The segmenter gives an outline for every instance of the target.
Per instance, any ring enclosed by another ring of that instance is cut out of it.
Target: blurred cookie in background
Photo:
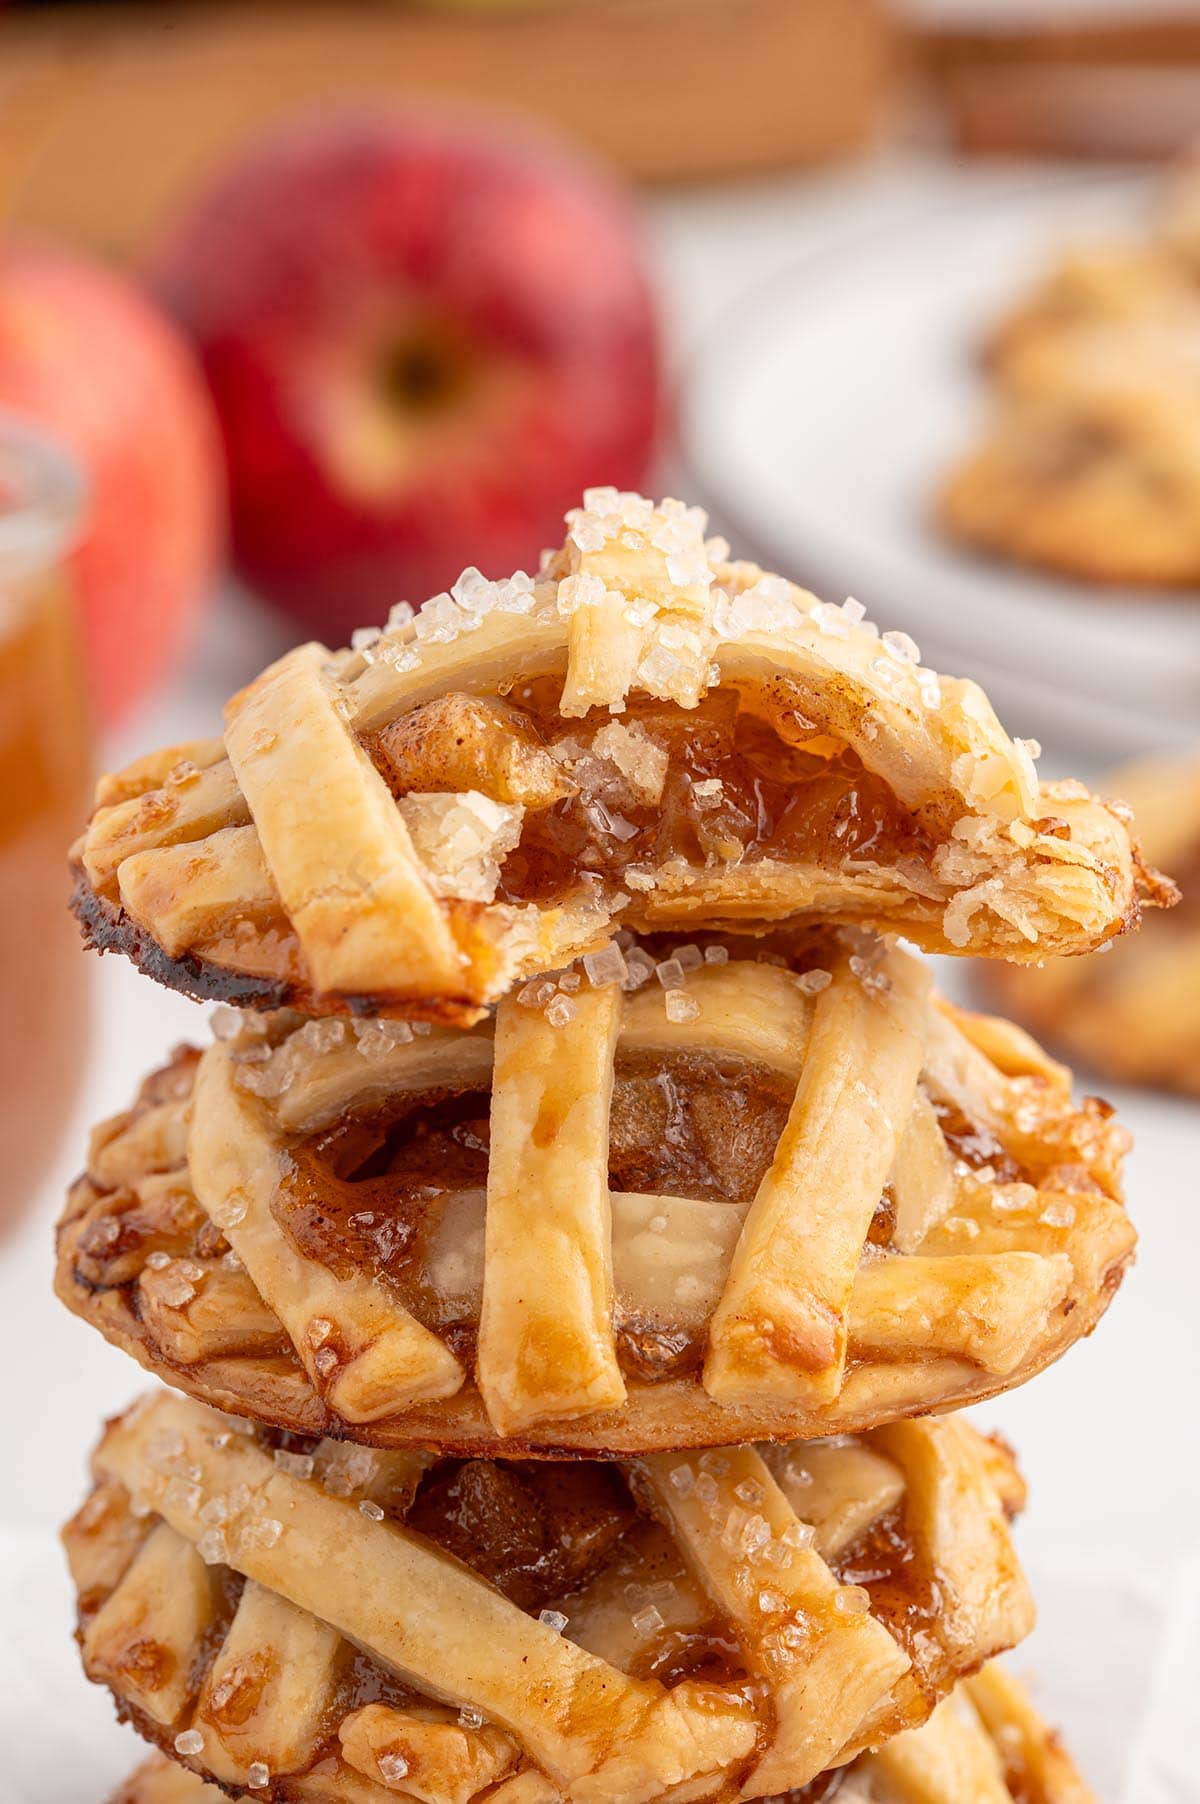
[[[1147,759],[1116,772],[1103,787],[1127,801],[1136,811],[1146,856],[1171,872],[1183,897],[1178,907],[1146,916],[1141,932],[1084,957],[1056,959],[1039,968],[991,965],[979,980],[989,999],[1046,1037],[1051,1044],[1105,1077],[1200,1096],[1200,746],[1187,754]]]
[[[1200,586],[1200,161],[1191,155],[1159,185],[1141,232],[1069,247],[995,325],[981,347],[993,405],[982,435],[947,474],[935,504],[939,523],[946,536],[979,550],[1088,582],[1171,589]]]
[[[1195,266],[1160,243],[1121,239],[1072,246],[998,323],[985,341],[984,356],[988,373],[1002,381],[1021,378],[1022,362],[1034,350],[1041,352],[1076,330],[1097,325],[1200,320],[1200,196],[1196,197]]]
[[[1006,351],[997,407],[983,440],[952,469],[937,499],[938,519],[947,535],[985,551],[1096,583],[1186,588],[1200,583],[1200,306],[1167,321],[1142,317],[1032,333]]]

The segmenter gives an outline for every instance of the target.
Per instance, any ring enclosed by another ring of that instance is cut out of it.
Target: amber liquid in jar
[[[12,1225],[57,1155],[79,1084],[86,1041],[86,968],[77,929],[68,911],[67,850],[85,818],[90,772],[86,704],[75,612],[62,560],[70,529],[70,487],[49,500],[23,491],[20,459],[15,477],[9,460],[27,448],[20,440],[14,448],[7,424],[0,418],[0,1007],[0,1234]]]

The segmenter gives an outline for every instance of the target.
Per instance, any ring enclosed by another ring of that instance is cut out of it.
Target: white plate
[[[737,307],[707,342],[687,382],[681,410],[682,443],[691,481],[740,545],[828,597],[856,594],[879,624],[912,632],[929,663],[984,681],[1009,725],[1058,746],[1068,742],[1103,759],[1191,738],[1200,730],[1200,592],[1168,597],[1125,590],[1096,591],[962,553],[942,541],[929,524],[929,502],[942,472],[978,426],[987,398],[973,358],[985,329],[1065,243],[1118,232],[1139,220],[1149,199],[1144,179],[1046,178],[1006,195],[978,197],[966,176],[962,205],[906,223],[777,278]]]

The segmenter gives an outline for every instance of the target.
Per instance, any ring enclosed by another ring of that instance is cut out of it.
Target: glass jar
[[[68,912],[67,849],[81,828],[88,802],[90,767],[86,694],[81,645],[67,560],[78,532],[84,500],[83,478],[72,459],[32,426],[0,410],[0,1167],[0,1233],[12,1225],[59,1151],[62,1132],[77,1095],[86,1045],[86,971],[78,930]]]

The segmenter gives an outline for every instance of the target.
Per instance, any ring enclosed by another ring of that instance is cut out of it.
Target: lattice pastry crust
[[[536,982],[471,1031],[274,1017],[176,1061],[149,1080],[133,1110],[101,1126],[60,1228],[59,1295],[160,1376],[205,1400],[280,1426],[390,1446],[615,1452],[838,1432],[995,1394],[1029,1378],[1095,1325],[1131,1256],[1135,1236],[1119,1198],[1126,1135],[1101,1102],[1072,1102],[1069,1077],[1016,1028],[938,1003],[920,962],[874,938],[842,932],[771,942],[759,960],[729,955],[727,944],[610,948],[599,965]]]
[[[813,917],[892,928],[933,949],[1026,959],[1098,945],[1137,918],[1139,892],[1161,900],[1168,892],[1140,866],[1125,820],[1076,784],[1039,785],[1027,745],[1009,740],[978,687],[922,669],[910,639],[868,628],[856,603],[834,608],[705,542],[699,510],[593,490],[539,577],[488,583],[474,570],[412,618],[350,653],[300,646],[229,703],[224,739],[171,748],[100,782],[94,818],[77,848],[76,908],[94,944],[126,950],[154,977],[197,995],[260,1005],[468,1020],[517,982],[598,948],[620,922],[641,930],[742,927]]]
[[[994,1661],[973,1678],[962,1681],[951,1698],[939,1705],[925,1726],[899,1734],[873,1754],[863,1754],[845,1768],[833,1769],[808,1785],[783,1795],[791,1804],[879,1804],[1096,1804],[1095,1796],[1083,1780],[1057,1734],[1043,1722],[1022,1686]],[[155,1753],[120,1789],[110,1804],[221,1804],[222,1793],[176,1762]],[[312,1795],[312,1804],[356,1804],[362,1793],[333,1789]]]
[[[560,1798],[586,1804],[749,1798],[784,1792],[925,1717],[953,1683],[1029,1631],[1033,1608],[1010,1541],[1006,1513],[1022,1501],[1010,1455],[957,1417],[896,1425],[864,1439],[651,1456],[626,1465],[458,1462],[309,1442],[275,1448],[199,1404],[160,1391],[109,1425],[92,1463],[97,1487],[64,1533],[80,1600],[80,1640],[88,1676],[109,1686],[136,1727],[203,1775],[281,1804],[321,1797],[327,1777],[359,1775],[362,1804],[401,1794],[432,1804]]]
[[[1193,751],[1185,756],[1157,757],[1114,773],[1113,784],[1137,806],[1151,854],[1166,857],[1179,876],[1183,903],[1162,920],[1148,921],[1143,931],[1100,955],[1077,960],[1051,960],[1043,967],[1020,972],[1010,967],[980,973],[991,995],[1091,1069],[1119,1081],[1145,1083],[1200,1096],[1200,754]]]
[[[939,498],[940,517],[949,534],[990,551],[1090,580],[1151,585],[1195,585],[1200,574],[1200,304],[1187,321],[1137,321],[1076,328],[1010,351],[1004,361],[1004,389],[986,437],[951,473]]]

